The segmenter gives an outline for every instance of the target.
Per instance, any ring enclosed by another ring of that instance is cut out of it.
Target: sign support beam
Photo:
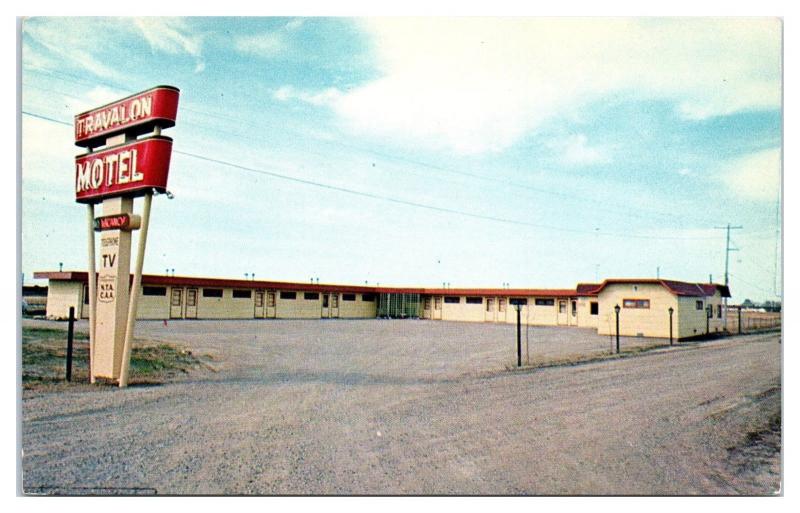
[[[128,383],[133,334],[135,325],[141,279],[148,231],[152,199],[152,193],[148,193],[144,197],[141,232],[140,232],[136,264],[131,291],[129,306],[123,349],[122,363],[119,384],[120,388],[127,387]]]
[[[94,206],[94,204],[87,204],[88,226],[88,255],[89,259],[88,278],[88,292],[89,296],[88,300],[89,310],[89,369],[90,383],[95,383],[95,354],[94,350],[96,343],[95,333],[96,317],[96,281],[95,258]]]

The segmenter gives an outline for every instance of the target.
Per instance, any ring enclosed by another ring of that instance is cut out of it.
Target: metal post
[[[669,332],[670,346],[673,346],[673,316],[674,310],[671,306],[668,310],[670,319]]]
[[[708,305],[706,309],[706,335],[709,335],[710,331],[710,323],[711,309],[711,305]]]
[[[88,363],[90,383],[95,383],[94,366],[95,359],[94,354],[96,326],[96,284],[97,280],[95,268],[95,243],[94,220],[94,204],[87,204],[88,230],[88,290],[89,298],[88,302],[89,308],[89,342]]]
[[[134,329],[136,318],[139,293],[147,237],[152,199],[152,192],[148,192],[144,197],[144,202],[136,265],[130,296],[129,310],[127,320],[120,377],[119,383],[119,387],[126,387],[128,383],[130,362],[131,349]]]
[[[615,305],[616,325],[616,354],[620,353],[619,322],[619,317],[620,309],[619,305]]]
[[[517,317],[517,366],[521,368],[521,305],[518,304],[516,305]]]
[[[67,343],[66,362],[66,381],[71,383],[72,373],[73,342],[74,338],[74,325],[75,307],[71,306],[69,308]]]
[[[738,307],[738,334],[740,334],[741,336],[742,330],[742,307],[740,304]]]

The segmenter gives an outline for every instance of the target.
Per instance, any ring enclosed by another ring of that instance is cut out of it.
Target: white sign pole
[[[89,371],[90,383],[95,383],[94,364],[95,364],[94,347],[95,343],[96,299],[96,282],[95,259],[95,243],[94,220],[94,203],[87,204],[88,224],[88,254],[89,258],[88,281],[88,285],[89,325]]]
[[[141,228],[138,247],[137,258],[133,281],[130,292],[129,307],[123,349],[122,363],[119,383],[119,387],[127,387],[128,383],[130,362],[130,358],[132,347],[133,334],[135,326],[140,286],[148,231],[152,198],[152,192],[148,192],[144,197],[144,201]]]

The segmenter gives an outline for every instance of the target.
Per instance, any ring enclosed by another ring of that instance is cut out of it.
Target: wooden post
[[[94,204],[87,204],[88,226],[88,255],[89,259],[88,276],[88,292],[89,296],[88,300],[89,310],[89,370],[90,384],[95,382],[94,366],[95,360],[94,350],[95,342],[96,306],[96,281],[95,258],[95,243],[94,220]]]
[[[122,363],[119,384],[120,387],[126,387],[128,383],[131,351],[132,342],[136,318],[140,285],[149,224],[150,213],[152,200],[152,192],[148,192],[144,197],[144,202],[136,265],[134,275],[131,291],[123,349]]]

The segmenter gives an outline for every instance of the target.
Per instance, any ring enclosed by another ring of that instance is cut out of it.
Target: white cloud
[[[280,101],[297,100],[317,106],[327,105],[331,105],[338,101],[342,96],[342,92],[335,88],[329,88],[317,91],[297,90],[291,86],[285,85],[274,91],[273,98]]]
[[[178,18],[151,18],[133,18],[134,23],[152,49],[175,55],[185,53],[195,58],[196,63],[195,72],[203,72],[205,64],[202,58],[202,47],[203,39],[201,35],[194,33],[185,20]]]
[[[270,58],[279,55],[285,48],[285,43],[282,37],[277,33],[270,32],[251,36],[244,36],[236,38],[234,45],[237,50],[244,53],[248,53],[256,56]]]
[[[114,79],[120,78],[119,74],[114,70],[103,64],[93,56],[92,51],[103,43],[102,37],[98,37],[96,28],[92,26],[90,19],[77,19],[68,23],[64,23],[58,18],[37,18],[26,21],[23,25],[23,32],[29,38],[24,47],[26,65],[31,64],[26,57],[39,55],[34,46],[39,44],[63,62],[59,63],[41,55],[33,60],[33,65],[37,67],[47,69],[58,66],[64,62],[73,64],[101,78]],[[102,33],[117,31],[116,20],[108,20],[108,29]]]
[[[234,48],[241,53],[245,53],[264,58],[272,58],[286,52],[288,48],[288,43],[287,39],[292,37],[291,33],[299,30],[305,22],[301,17],[288,21],[281,29],[265,32],[259,34],[237,37],[234,41]]]
[[[288,30],[296,30],[300,28],[304,23],[304,19],[300,18],[296,18],[286,23],[285,28]]]
[[[569,165],[578,166],[584,166],[610,162],[611,160],[606,149],[596,146],[589,146],[588,139],[584,134],[575,134],[564,138],[554,139],[550,140],[546,144],[549,148],[557,152],[564,163]]]
[[[780,149],[774,148],[753,153],[737,159],[725,165],[721,177],[728,189],[742,199],[758,201],[772,201],[778,199],[781,173],[781,154]]]
[[[36,46],[40,45],[65,62],[71,63],[99,77],[116,80],[125,80],[120,72],[107,66],[95,57],[98,51],[110,45],[126,45],[131,36],[143,37],[153,50],[175,55],[186,53],[195,59],[195,72],[203,71],[205,65],[202,58],[203,34],[192,33],[194,29],[182,18],[70,18],[55,18],[34,18],[24,21],[23,30],[28,39],[25,47],[26,57],[26,66],[29,65],[27,55],[36,55]],[[44,58],[36,58],[34,65],[50,68],[60,65],[51,59],[47,62]],[[109,33],[115,36],[110,38]]]
[[[477,153],[503,150],[548,119],[614,93],[633,97],[664,99],[675,102],[677,114],[688,119],[699,119],[751,109],[779,107],[781,99],[780,20],[772,19],[720,18],[716,19],[448,18],[376,18],[362,22],[376,50],[381,77],[349,91],[335,102],[335,109],[354,130],[460,153]]]

